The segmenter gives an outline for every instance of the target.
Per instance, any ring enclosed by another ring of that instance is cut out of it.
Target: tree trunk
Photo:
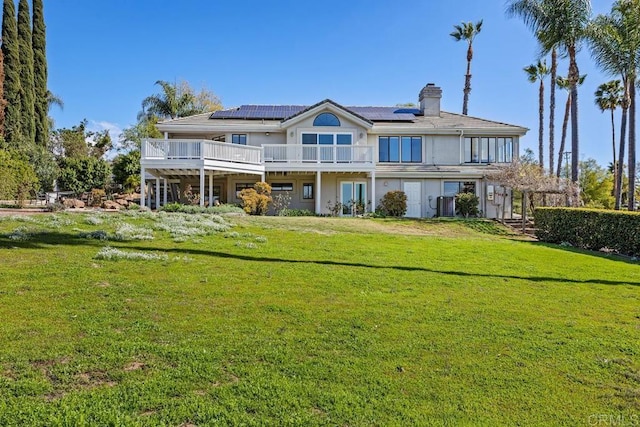
[[[462,115],[468,115],[468,105],[469,95],[471,91],[471,58],[468,52],[467,59],[467,71],[465,77],[465,82],[463,104],[463,108]],[[471,46],[469,46],[469,50],[471,50]]]
[[[628,148],[629,152],[628,159],[628,186],[629,190],[628,197],[628,210],[633,211],[635,210],[635,188],[636,166],[636,140],[635,142],[636,132],[635,122],[636,116],[636,107],[635,103],[636,93],[636,79],[634,73],[630,77],[629,87],[630,91],[629,120],[629,141]]]
[[[555,48],[551,51],[551,65],[550,76],[551,80],[550,85],[550,107],[549,122],[549,173],[553,175],[554,167],[554,152],[555,148],[554,144],[555,132],[555,95],[556,89],[557,67],[557,52]]]
[[[566,103],[562,129],[561,140],[558,156],[557,174],[555,175],[559,178],[561,175],[562,163],[565,146],[568,125],[570,109],[571,105],[571,94],[568,94]]]
[[[624,171],[624,165],[626,132],[628,108],[625,101],[622,106],[621,126],[620,133],[618,164],[615,189],[616,189],[614,210],[620,210],[622,202],[622,191]]]
[[[614,108],[612,108],[611,111],[611,124],[612,134],[613,164],[612,162],[614,182],[613,195],[615,196],[616,192],[617,178],[617,171],[616,154],[615,137],[615,133]]]
[[[579,71],[576,59],[576,49],[573,44],[569,49],[570,64],[569,71],[569,79],[571,87],[571,127],[572,135],[571,146],[572,150],[571,163],[571,178],[573,183],[578,183],[579,167],[579,138],[578,131],[579,127],[578,120],[578,91],[577,89],[579,77]]]
[[[541,169],[544,170],[544,83],[541,77],[540,81],[539,92],[539,155],[539,164]]]

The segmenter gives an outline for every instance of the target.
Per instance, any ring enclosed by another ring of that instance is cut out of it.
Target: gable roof
[[[373,125],[373,122],[367,118],[329,99],[324,100],[319,102],[302,110],[291,116],[286,118],[282,122],[283,124],[287,122],[296,122],[296,121],[309,113],[319,110],[323,109],[325,107],[332,107],[338,111],[343,113],[356,119],[356,121],[362,121],[365,126],[370,127]],[[333,108],[329,108],[330,110]]]

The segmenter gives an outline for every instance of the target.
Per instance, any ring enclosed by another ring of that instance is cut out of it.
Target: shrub
[[[291,199],[289,192],[286,192],[275,195],[273,198],[273,205],[276,215],[281,216],[288,216],[287,213],[289,210]]]
[[[272,200],[271,195],[271,186],[264,182],[259,182],[255,184],[253,189],[245,189],[240,192],[240,197],[243,202],[243,208],[246,213],[253,215],[266,215],[269,204]]]
[[[88,204],[93,207],[97,207],[100,206],[104,198],[106,198],[106,194],[105,190],[101,189],[97,189],[93,188],[89,194],[88,200]]]
[[[44,210],[48,212],[58,212],[66,210],[65,209],[65,207],[62,203],[56,202],[52,203],[50,203],[45,206]]]
[[[390,191],[385,194],[380,201],[380,205],[379,209],[382,214],[386,216],[397,217],[401,217],[405,215],[407,210],[407,197],[404,192],[399,190]]]
[[[205,213],[214,214],[237,213],[244,213],[243,209],[237,206],[230,204],[225,204],[217,206],[205,207],[190,205],[185,205],[178,203],[169,203],[163,206],[158,210],[165,212],[170,212],[174,213],[176,212],[192,214]],[[140,209],[139,207],[134,209]]]
[[[640,256],[640,213],[634,212],[565,208],[537,208],[535,212],[536,235],[542,241],[560,244],[569,244],[576,247],[591,250],[601,250],[605,249],[630,256]]]
[[[462,192],[464,193],[458,193],[455,200],[456,210],[458,213],[466,218],[473,216],[473,217],[478,216],[479,212],[478,203],[479,205],[479,197],[472,193]]]
[[[308,216],[315,216],[314,212],[307,209],[286,209],[284,212],[283,216],[293,217]]]

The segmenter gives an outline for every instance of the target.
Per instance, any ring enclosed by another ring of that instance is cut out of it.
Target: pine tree
[[[5,113],[5,141],[10,144],[18,144],[22,138],[20,122],[21,108],[21,96],[19,52],[18,46],[17,25],[15,10],[15,6],[13,0],[4,0],[3,7],[2,34],[2,51],[4,58],[4,70],[5,74],[4,89],[4,99],[6,100]]]
[[[35,141],[35,116],[34,105],[35,101],[34,82],[34,57],[32,45],[31,19],[27,0],[20,0],[18,7],[17,29],[20,65],[21,93],[21,128],[23,136],[29,143]]]
[[[43,0],[33,0],[33,28],[32,41],[34,61],[35,115],[35,140],[38,144],[45,145],[47,144],[49,137],[48,100],[48,90],[47,83],[48,75],[46,55],[46,27],[44,21],[43,4]]]

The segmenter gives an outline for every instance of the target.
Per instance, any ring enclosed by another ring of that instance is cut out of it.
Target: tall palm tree
[[[471,91],[471,62],[473,58],[473,42],[476,36],[481,32],[483,21],[481,20],[474,24],[471,22],[463,22],[459,25],[454,25],[455,31],[449,34],[457,41],[465,40],[468,44],[467,53],[467,67],[466,69],[463,104],[463,108],[462,115],[468,115],[468,104],[469,94]]]
[[[568,129],[572,99],[571,85],[567,77],[558,76],[556,80],[557,85],[559,88],[567,91],[567,98],[565,106],[564,116],[559,150],[558,153],[558,158],[556,174],[557,178],[561,176],[562,164],[566,142],[566,137]],[[578,81],[578,85],[582,85],[587,75],[582,75]]]
[[[592,57],[600,68],[607,73],[620,76],[623,88],[622,111],[618,165],[615,188],[615,208],[620,209],[622,198],[622,181],[624,173],[625,137],[626,128],[628,119],[629,134],[628,138],[629,160],[629,209],[633,210],[635,199],[634,189],[635,183],[635,154],[636,148],[635,109],[635,87],[637,79],[638,56],[640,52],[640,35],[637,30],[640,25],[640,0],[617,0],[613,5],[610,15],[598,15],[589,26],[588,33]]]
[[[527,75],[529,82],[534,83],[539,82],[539,164],[542,169],[544,169],[544,80],[549,74],[549,68],[548,68],[545,60],[539,60],[536,64],[529,65],[523,69]]]
[[[538,40],[544,53],[551,51],[554,47],[558,49],[569,57],[569,69],[568,78],[571,89],[572,166],[572,182],[578,182],[579,157],[578,115],[578,83],[580,76],[576,56],[580,46],[580,42],[584,39],[586,28],[590,21],[591,13],[591,5],[590,0],[511,0],[506,9],[507,15],[520,17],[528,27],[532,29]]]
[[[601,84],[595,92],[595,102],[596,104],[602,112],[610,111],[611,120],[613,159],[614,187],[614,195],[615,193],[616,177],[617,173],[616,152],[614,111],[620,106],[622,101],[623,91],[620,80],[614,80]]]
[[[159,79],[155,84],[160,86],[163,92],[146,97],[142,102],[143,111],[140,116],[155,116],[161,119],[172,119],[197,114],[201,112],[194,107],[195,97],[192,91],[180,90],[180,86]]]

